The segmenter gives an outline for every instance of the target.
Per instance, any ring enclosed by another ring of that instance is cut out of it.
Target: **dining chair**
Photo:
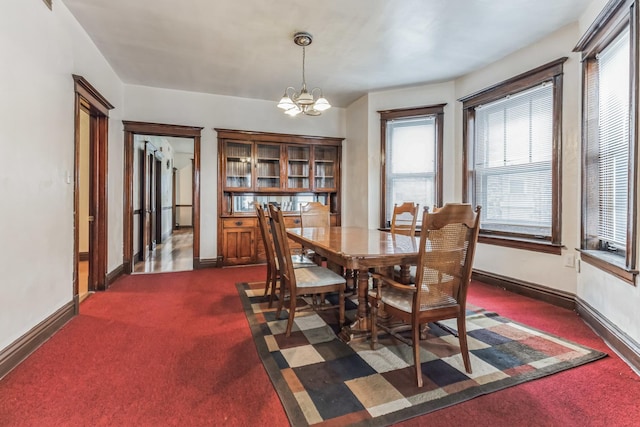
[[[301,227],[330,227],[330,207],[319,202],[308,202],[300,205]]]
[[[480,207],[473,210],[470,204],[447,204],[435,213],[423,212],[416,280],[410,285],[402,284],[391,278],[378,274],[372,274],[378,285],[377,289],[369,291],[371,335],[371,348],[376,349],[378,326],[400,340],[412,346],[418,388],[423,386],[423,382],[420,358],[420,325],[447,319],[457,319],[457,331],[461,353],[465,369],[470,374],[472,370],[468,349],[466,330],[466,300],[479,229]],[[379,308],[390,315],[403,321],[403,325],[397,328],[392,328],[382,324],[378,325],[377,318]],[[399,333],[411,328],[411,339],[406,338]]]
[[[306,268],[293,269],[293,263],[282,211],[274,205],[269,205],[270,222],[276,255],[279,263],[281,287],[289,290],[289,313],[285,336],[290,336],[294,320],[298,297],[306,295],[313,295],[338,292],[339,323],[341,327],[344,323],[345,309],[344,293],[346,281],[343,277],[327,268],[316,265]],[[336,306],[324,306],[324,299],[318,303],[314,297],[308,307],[315,309],[333,308]],[[284,303],[284,298],[279,298],[275,319],[279,319]]]
[[[300,205],[300,210],[301,228],[310,227],[330,227],[330,207],[319,202],[308,202]],[[313,260],[317,264],[321,266],[324,259],[318,255],[310,251],[302,249],[305,256]]]
[[[419,206],[420,205],[412,202],[404,202],[402,205],[394,204],[391,223],[391,228],[390,233],[399,234],[414,236],[416,228]]]
[[[270,295],[268,307],[272,307],[280,275],[279,272],[279,264],[275,252],[274,244],[266,213],[262,205],[258,202],[254,203],[258,220],[261,236],[263,240],[265,250],[265,254],[267,262],[267,276],[265,282],[265,287],[264,296]],[[293,268],[303,268],[316,265],[313,261],[304,257],[298,258],[293,263]],[[280,289],[280,298],[285,297],[282,286]]]
[[[419,207],[419,204],[411,202],[403,202],[401,205],[395,204],[394,205],[390,227],[390,232],[393,234],[398,234],[407,235],[413,237],[415,236]],[[401,266],[397,265],[397,266],[388,267],[386,271],[386,275],[394,275],[398,281],[402,276]],[[413,274],[415,277],[415,266],[406,266],[410,270],[409,274]]]

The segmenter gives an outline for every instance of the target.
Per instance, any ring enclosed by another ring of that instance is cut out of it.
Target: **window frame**
[[[386,221],[386,208],[387,196],[386,186],[387,182],[386,169],[386,153],[387,131],[387,123],[392,120],[399,119],[407,119],[431,116],[435,117],[435,174],[434,181],[435,187],[434,198],[437,206],[441,206],[443,199],[443,183],[442,179],[443,169],[443,135],[444,107],[448,104],[445,103],[426,106],[377,111],[380,115],[381,130],[381,150],[380,154],[381,162],[381,194],[380,217],[380,228],[384,229],[389,227]]]
[[[638,101],[639,73],[638,69],[640,54],[638,50],[638,8],[635,0],[611,0],[601,12],[579,41],[573,51],[581,53],[582,73],[582,95],[581,138],[582,142],[581,163],[581,210],[580,253],[583,261],[615,276],[630,284],[635,285],[635,279],[638,273],[636,269],[637,249],[637,194],[638,162],[637,156],[638,148]],[[589,207],[586,192],[588,185],[587,169],[588,123],[588,82],[590,76],[597,72],[595,65],[596,56],[605,49],[627,28],[629,29],[630,58],[629,89],[629,146],[627,220],[626,250],[624,256],[617,256],[602,249],[592,248],[593,244],[587,237],[586,228],[587,220],[598,207]]]
[[[474,197],[475,170],[470,168],[475,146],[475,110],[478,106],[499,100],[511,95],[519,93],[539,85],[545,82],[553,82],[553,91],[552,158],[551,162],[552,184],[552,212],[551,237],[538,238],[535,236],[515,233],[480,230],[478,242],[483,243],[560,255],[563,246],[561,242],[561,220],[562,216],[561,205],[562,175],[562,106],[563,84],[563,64],[569,58],[563,57],[459,99],[462,103],[463,113],[463,130],[462,134],[463,156],[463,180],[462,185],[463,201],[473,203]]]

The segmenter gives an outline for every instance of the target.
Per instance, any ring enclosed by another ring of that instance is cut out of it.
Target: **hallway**
[[[182,229],[174,230],[171,236],[162,243],[157,245],[155,250],[151,252],[146,261],[136,261],[133,273],[151,273],[164,272],[187,271],[193,270],[193,228],[184,228]]]

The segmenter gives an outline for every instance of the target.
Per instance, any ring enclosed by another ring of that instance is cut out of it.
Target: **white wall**
[[[349,146],[346,151],[349,156],[344,168],[348,179],[357,186],[351,186],[367,193],[368,198],[346,198],[344,203],[345,221],[349,221],[352,212],[357,213],[358,223],[365,219],[370,229],[380,227],[381,179],[381,150],[380,117],[378,111],[402,108],[447,104],[444,108],[444,130],[443,159],[445,171],[443,182],[443,198],[444,202],[459,200],[459,190],[461,179],[461,143],[454,143],[454,110],[456,102],[454,95],[454,82],[447,82],[442,84],[426,85],[387,91],[371,92],[348,107],[347,133]]]
[[[369,138],[368,133],[368,94],[348,106],[347,113],[347,122],[346,141],[343,145],[341,174],[342,180],[342,208],[341,225],[346,226],[362,225],[362,219],[368,218],[369,204],[368,198],[361,195],[370,193],[368,174],[369,170],[368,147]]]
[[[0,193],[3,199],[0,227],[0,270],[3,274],[0,289],[0,350],[6,347],[64,305],[72,300],[73,250],[73,184],[67,183],[67,173],[73,178],[74,162],[74,87],[72,74],[82,75],[116,107],[111,114],[109,141],[109,265],[111,269],[122,263],[122,141],[120,120],[123,91],[121,82],[63,4],[56,1],[51,12],[42,1],[7,0],[3,2],[0,22],[0,150],[3,154],[3,166],[0,170]]]
[[[599,312],[618,328],[625,333],[636,343],[640,343],[640,317],[637,313],[640,306],[640,283],[633,286],[601,270],[582,262],[580,272],[577,278],[577,293],[578,297]],[[594,0],[579,21],[579,30],[580,36],[587,30],[600,11],[607,4],[606,0]],[[636,228],[640,231],[640,217]],[[636,244],[640,245],[640,235]],[[640,152],[635,155],[640,156]],[[579,223],[579,218],[575,221]],[[640,161],[640,158],[635,160]]]
[[[563,28],[535,44],[528,46],[485,68],[456,80],[456,98],[460,98],[562,57],[570,57],[564,64],[563,88],[562,145],[563,164],[562,169],[562,242],[565,246],[561,256],[515,249],[492,245],[479,245],[476,255],[474,267],[480,270],[546,286],[559,290],[576,294],[577,279],[575,269],[564,266],[564,255],[576,255],[575,248],[579,247],[580,213],[579,207],[580,181],[580,120],[579,116],[580,92],[580,69],[579,56],[571,51],[580,37],[577,22]],[[461,103],[457,102],[456,111],[455,141],[462,141],[462,110]],[[458,172],[458,176],[462,177],[462,172]]]
[[[126,120],[195,126],[202,126],[201,153],[201,224],[200,255],[201,259],[214,259],[217,255],[217,137],[213,128],[220,128],[337,137],[346,136],[345,110],[335,107],[325,112],[319,117],[288,117],[275,106],[280,94],[274,94],[274,102],[241,98],[128,85],[125,87]]]

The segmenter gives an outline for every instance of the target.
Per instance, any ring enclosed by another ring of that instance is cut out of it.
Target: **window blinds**
[[[387,122],[387,132],[385,153],[386,177],[386,221],[390,221],[393,209],[394,203],[412,202],[419,203],[421,207],[427,206],[432,207],[435,202],[436,139],[435,116],[422,117],[391,120]]]
[[[482,206],[481,228],[485,231],[496,231],[546,237],[551,237],[552,213],[553,103],[553,82],[546,82],[540,85],[476,108],[475,148],[474,157],[475,185],[475,202]]]
[[[599,70],[598,93],[598,140],[588,142],[598,144],[599,163],[598,161],[599,206],[598,237],[609,245],[623,249],[626,247],[628,188],[630,95],[629,80],[630,55],[629,34],[628,29],[598,55],[597,59]]]

